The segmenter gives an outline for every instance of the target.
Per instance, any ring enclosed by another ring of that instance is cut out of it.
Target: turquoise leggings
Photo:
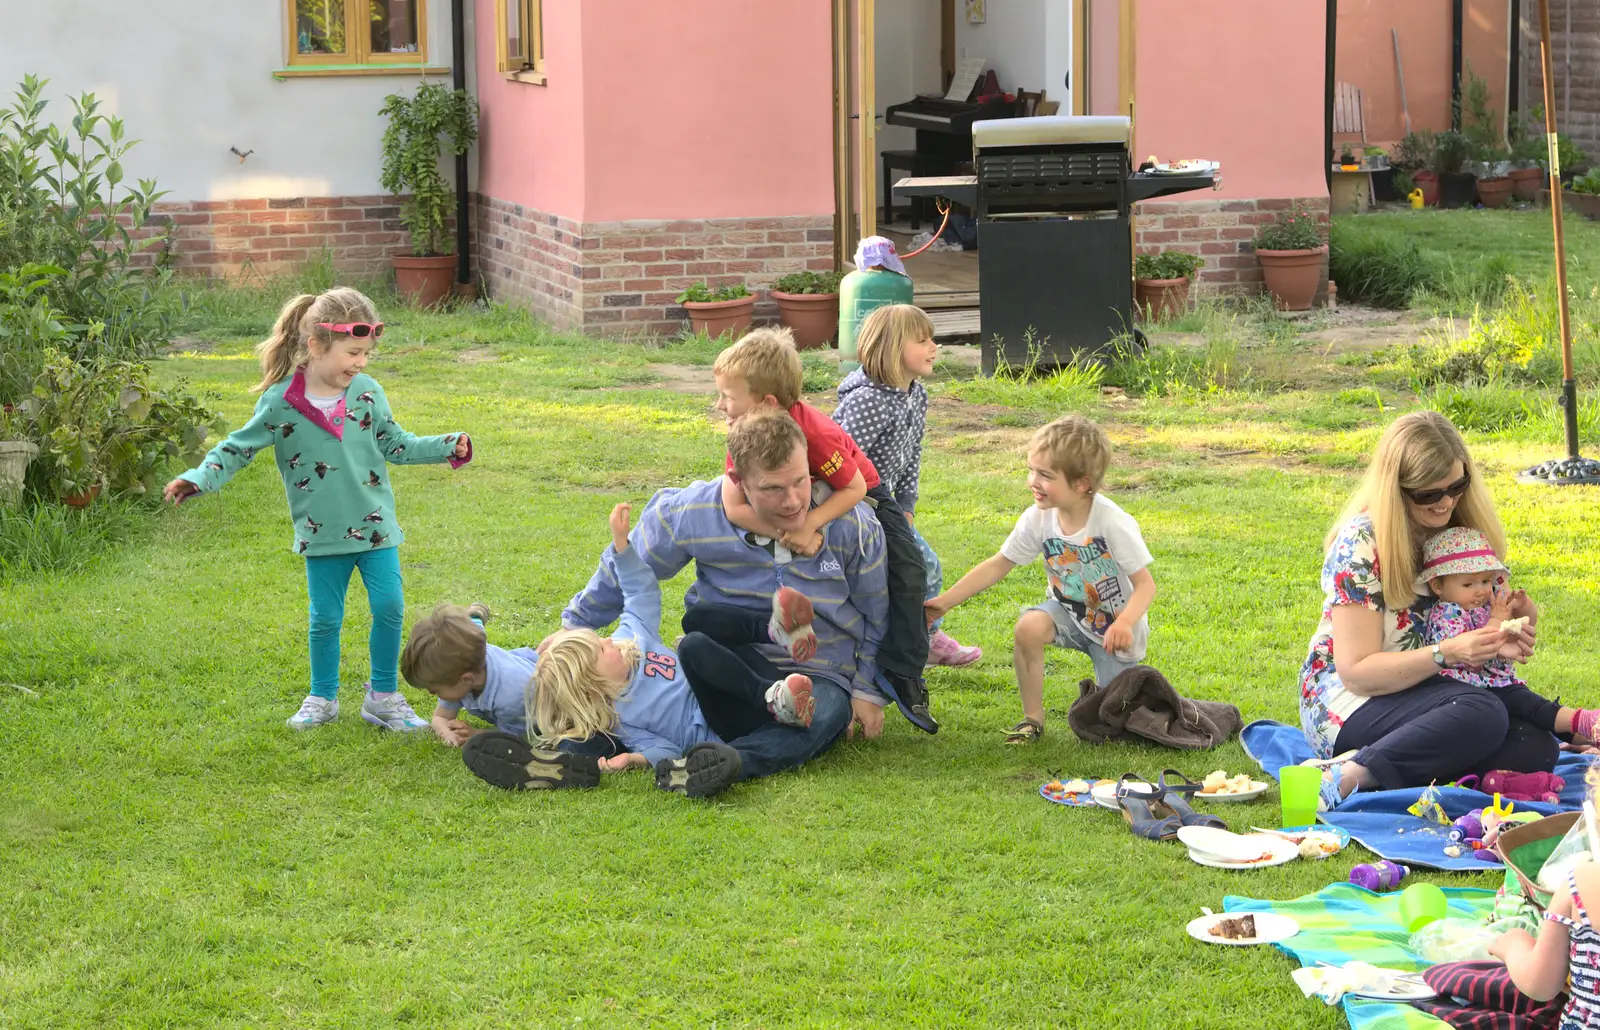
[[[306,558],[309,599],[309,640],[312,695],[333,700],[339,692],[340,636],[345,610],[345,600],[352,573],[359,568],[368,597],[372,620],[369,642],[371,689],[380,693],[396,690],[404,606],[401,570],[396,546],[362,552]]]

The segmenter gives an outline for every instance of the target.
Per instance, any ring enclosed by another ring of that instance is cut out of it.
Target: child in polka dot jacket
[[[942,590],[942,571],[940,561],[914,523],[928,395],[920,380],[931,374],[937,355],[933,324],[925,313],[913,305],[901,304],[878,307],[862,322],[857,343],[861,367],[849,375],[838,388],[839,403],[832,417],[853,439],[876,468],[884,486],[891,491],[912,525],[927,568],[926,598],[936,597]],[[962,666],[978,661],[982,649],[962,645],[942,631],[935,622],[929,648],[929,665]]]

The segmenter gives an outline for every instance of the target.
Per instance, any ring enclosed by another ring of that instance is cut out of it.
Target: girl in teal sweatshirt
[[[383,328],[369,299],[351,288],[335,288],[318,295],[298,295],[282,309],[270,337],[257,348],[264,378],[253,390],[262,394],[252,419],[213,449],[200,465],[167,484],[164,494],[175,505],[195,495],[219,490],[258,453],[272,449],[284,486],[294,527],[293,551],[305,557],[310,605],[311,692],[287,724],[298,729],[320,726],[338,716],[340,633],[351,574],[359,568],[371,606],[370,673],[361,710],[362,720],[385,729],[411,732],[429,729],[396,689],[404,604],[397,548],[404,537],[396,518],[387,465],[449,461],[456,468],[472,460],[472,446],[466,433],[418,437],[399,427],[382,389],[364,370]]]

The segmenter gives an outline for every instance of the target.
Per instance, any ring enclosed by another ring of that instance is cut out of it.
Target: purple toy
[[[1481,840],[1485,834],[1481,816],[1483,811],[1480,807],[1456,819],[1451,829],[1447,834],[1448,839],[1455,843],[1463,843]]]
[[[1374,863],[1357,865],[1351,871],[1348,882],[1372,891],[1385,891],[1395,888],[1409,872],[1408,867],[1385,860]]]
[[[1484,774],[1478,789],[1487,794],[1499,794],[1507,801],[1540,802],[1555,804],[1560,803],[1560,795],[1566,784],[1563,778],[1547,772],[1521,773],[1504,770],[1496,770]]]

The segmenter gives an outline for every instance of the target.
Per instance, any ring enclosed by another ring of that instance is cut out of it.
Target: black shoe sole
[[[593,756],[532,749],[520,738],[500,732],[474,734],[462,747],[463,762],[474,774],[491,785],[507,790],[539,790],[598,787],[600,780],[599,760]]]
[[[684,794],[689,797],[710,797],[723,791],[737,782],[742,771],[742,760],[738,752],[726,744],[708,742],[695,745],[680,759],[664,759],[655,766],[656,784],[660,790]]]
[[[894,684],[888,676],[880,673],[875,681],[878,688],[890,699],[913,726],[931,735],[938,734],[939,725],[929,712],[926,695],[917,704],[914,699],[902,699]]]

